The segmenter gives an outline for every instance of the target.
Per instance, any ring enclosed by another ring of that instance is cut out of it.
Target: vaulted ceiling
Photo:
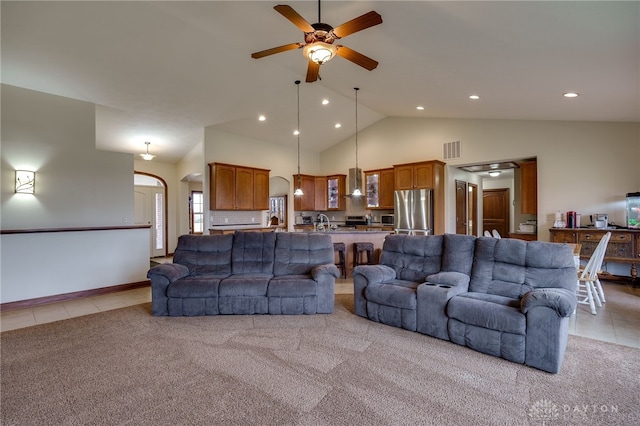
[[[358,126],[360,130],[385,117],[449,117],[487,119],[611,121],[640,122],[640,2],[322,1],[322,21],[335,26],[374,9],[381,15],[384,23],[341,39],[340,43],[379,61],[379,66],[370,72],[339,57],[320,67],[321,81],[305,84],[306,60],[298,49],[255,60],[250,53],[303,40],[302,32],[272,8],[279,2],[259,1],[16,2],[1,1],[1,83],[96,103],[97,148],[132,153],[144,152],[146,140],[158,161],[175,162],[203,139],[203,128],[210,126],[267,142],[295,145],[296,111],[296,80],[300,78],[301,146],[321,152],[355,133],[354,87],[359,87]],[[285,2],[311,23],[317,22],[318,4],[314,1]],[[579,97],[567,100],[562,94],[573,90]],[[261,123],[257,118],[261,113],[267,118]],[[473,94],[481,96],[477,101],[468,98]]]

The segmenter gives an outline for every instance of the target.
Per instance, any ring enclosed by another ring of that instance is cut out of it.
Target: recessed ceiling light
[[[471,95],[470,94],[469,99],[476,100],[480,99],[480,96],[478,95]]]
[[[329,100],[327,99],[323,99],[322,101],[322,105],[327,105],[329,104]]]
[[[425,108],[422,106],[417,106],[416,109],[420,111],[424,110]]]
[[[341,123],[336,123],[334,126],[336,129],[341,128]]]
[[[490,171],[488,174],[492,177],[496,177],[500,175],[502,173],[499,171]]]
[[[293,135],[296,136],[300,134],[301,133],[297,130],[294,130]]]
[[[261,122],[266,120],[266,116],[262,115],[261,114],[258,118],[259,122],[260,120]]]
[[[569,98],[574,98],[579,96],[579,94],[575,92],[566,92],[568,93],[564,93],[563,96]]]

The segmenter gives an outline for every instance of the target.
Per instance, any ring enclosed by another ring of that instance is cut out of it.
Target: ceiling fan
[[[292,8],[287,5],[278,5],[273,8],[304,32],[304,42],[293,43],[253,53],[252,58],[257,59],[274,54],[291,50],[303,48],[303,54],[309,61],[306,78],[306,82],[315,82],[319,77],[319,70],[321,65],[327,62],[337,55],[354,63],[370,71],[377,67],[378,62],[356,51],[345,46],[334,44],[336,40],[357,32],[382,23],[382,17],[377,12],[372,11],[344,23],[334,28],[330,25],[321,22],[321,8],[318,0],[318,23],[312,24],[308,22]]]

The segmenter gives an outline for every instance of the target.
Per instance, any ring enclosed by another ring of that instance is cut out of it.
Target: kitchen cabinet
[[[303,196],[294,196],[294,211],[315,211],[315,177],[308,175],[300,175],[299,177],[297,174],[293,176],[294,189],[298,187],[298,177],[300,178],[300,186],[303,192]]]
[[[445,200],[444,163],[436,160],[422,162],[394,165],[395,187],[396,190],[417,189],[433,189],[433,196],[434,234],[444,234],[445,230],[445,217],[444,212]]]
[[[326,211],[328,202],[328,185],[327,178],[323,176],[322,177],[316,176],[314,179],[314,211]]]
[[[534,215],[537,214],[537,160],[519,162],[520,170],[521,188],[521,214],[530,214]]]
[[[346,190],[346,175],[338,174],[340,175],[335,175],[327,176],[326,180],[327,184],[327,191],[325,192],[327,195],[327,210],[336,211],[345,210],[346,208],[345,196]]]
[[[209,164],[210,170],[210,201],[212,210],[267,210],[269,198],[269,170],[219,163]]]
[[[387,169],[365,171],[365,183],[367,202],[367,208],[372,209],[394,209],[395,172],[393,168],[385,168]]]

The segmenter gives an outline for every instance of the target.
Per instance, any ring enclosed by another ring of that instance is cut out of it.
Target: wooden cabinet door
[[[537,161],[528,161],[526,162],[519,163],[521,176],[521,214],[537,214]]]
[[[394,209],[394,201],[395,179],[393,167],[388,169],[384,169],[380,171],[379,182],[379,207],[382,209]]]
[[[327,210],[345,210],[346,206],[344,195],[346,190],[346,175],[333,175],[327,177],[327,193],[328,197],[327,204]]]
[[[253,199],[253,210],[269,210],[269,170],[254,169],[253,174],[253,186],[254,190]]]
[[[327,211],[328,187],[328,183],[326,177],[314,177],[314,210],[319,211]]]
[[[414,164],[413,174],[414,182],[414,188],[419,189],[433,188],[433,164],[429,163]]]
[[[380,192],[380,171],[364,171],[364,183],[366,199],[366,207],[368,208],[375,209],[380,207],[379,190]]]
[[[214,197],[212,197],[214,204],[213,208],[217,210],[231,210],[235,209],[235,167],[221,164],[216,164],[214,167],[214,181],[212,184],[212,188],[214,188]]]
[[[413,170],[413,165],[409,164],[410,165],[401,165],[394,167],[395,183],[395,190],[413,189],[414,185]]]
[[[300,186],[303,192],[303,195],[294,197],[294,211],[313,211],[315,208],[315,179],[313,176],[305,175],[300,175]],[[298,188],[298,175],[293,175],[294,188]]]
[[[235,191],[236,197],[235,204],[235,208],[239,210],[253,210],[253,198],[254,192],[253,183],[253,169],[242,167],[236,167],[236,177],[235,175],[236,183]]]

